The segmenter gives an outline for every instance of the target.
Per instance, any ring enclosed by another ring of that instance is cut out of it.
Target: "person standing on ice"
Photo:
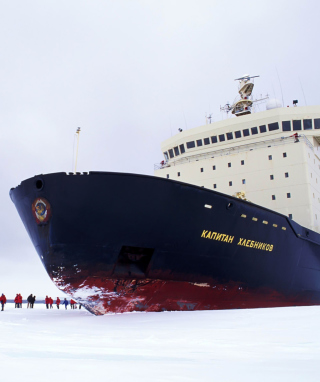
[[[56,302],[57,309],[59,309],[60,302],[61,302],[59,298],[60,297],[57,297]]]
[[[50,300],[48,296],[46,296],[45,300],[46,308],[49,309],[49,306]]]
[[[50,296],[49,301],[50,305],[50,309],[53,309],[53,300]]]
[[[19,307],[18,302],[19,298],[17,293],[16,296],[14,300],[15,304],[15,308],[18,308]]]
[[[30,306],[32,309],[34,307],[35,299],[36,301],[36,296],[33,296],[32,299]]]
[[[4,311],[4,304],[6,304],[6,297],[2,292],[2,295],[0,297],[1,307],[1,311]]]
[[[18,295],[18,308],[22,308],[22,303],[23,299],[20,293]]]
[[[32,299],[33,295],[31,294],[30,294],[27,299],[27,304],[28,302],[27,307],[27,308],[31,307]]]
[[[65,308],[67,311],[67,307],[69,303],[66,298],[65,298],[63,302],[64,306],[65,304]]]

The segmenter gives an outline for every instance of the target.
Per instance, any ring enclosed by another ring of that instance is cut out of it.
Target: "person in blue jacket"
[[[65,308],[66,310],[69,303],[66,298],[65,298],[63,302],[64,306],[65,304]]]

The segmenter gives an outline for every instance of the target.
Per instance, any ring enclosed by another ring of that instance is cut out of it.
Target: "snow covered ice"
[[[78,382],[100,379],[117,382],[122,381],[175,381],[274,381],[320,381],[320,307],[308,307],[244,310],[181,312],[147,313],[134,313],[99,316],[93,316],[85,310],[56,309],[46,310],[44,305],[36,304],[34,309],[15,309],[13,304],[6,304],[4,312],[0,312],[1,337],[0,352],[1,377],[9,381],[54,381],[65,380]]]

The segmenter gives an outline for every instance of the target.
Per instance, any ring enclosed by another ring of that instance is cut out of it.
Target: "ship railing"
[[[291,136],[292,137],[283,137],[275,139],[260,141],[259,142],[246,144],[229,148],[217,150],[213,150],[202,154],[197,154],[189,156],[184,158],[180,158],[175,160],[171,160],[168,162],[162,161],[164,162],[154,164],[154,170],[158,170],[173,166],[191,162],[213,158],[215,157],[229,155],[242,152],[251,151],[255,149],[260,149],[260,148],[276,146],[297,143],[296,138]],[[299,142],[303,142],[314,152],[314,147],[305,135],[299,135],[298,138]]]

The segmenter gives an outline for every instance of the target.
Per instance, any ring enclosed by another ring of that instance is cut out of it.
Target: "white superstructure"
[[[300,224],[315,231],[320,232],[320,151],[319,147],[320,139],[320,106],[306,106],[300,107],[273,108],[259,113],[243,115],[238,118],[231,118],[181,132],[161,143],[165,159],[161,164],[155,166],[155,176],[172,179],[200,186],[234,196],[237,193],[244,192],[247,199],[254,203],[268,208],[288,216]]]

